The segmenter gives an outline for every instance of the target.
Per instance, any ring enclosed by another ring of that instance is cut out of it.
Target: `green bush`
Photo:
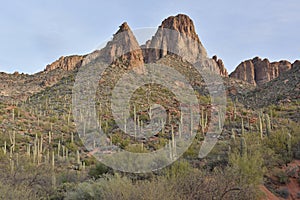
[[[279,170],[281,171],[278,171],[275,175],[278,179],[278,181],[282,184],[287,184],[289,182],[289,178],[287,174],[286,173],[286,172]]]
[[[95,179],[100,178],[103,174],[107,174],[110,170],[110,168],[103,164],[99,162],[98,162],[95,167],[90,168],[89,173],[88,173],[90,177],[95,178]]]

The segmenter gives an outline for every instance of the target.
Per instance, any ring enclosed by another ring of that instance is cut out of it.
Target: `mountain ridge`
[[[56,83],[62,78],[67,76],[73,71],[78,69],[84,65],[84,61],[91,60],[99,57],[109,63],[120,62],[125,64],[126,68],[130,69],[134,69],[139,73],[143,73],[142,65],[157,61],[168,55],[177,53],[192,63],[200,59],[209,59],[213,66],[209,69],[215,71],[223,77],[229,77],[232,79],[237,79],[259,87],[279,76],[284,72],[289,70],[296,66],[300,65],[299,59],[293,63],[287,61],[271,62],[267,59],[262,59],[258,57],[245,61],[238,65],[234,71],[229,76],[227,70],[222,60],[215,55],[211,58],[208,58],[206,50],[202,44],[196,31],[193,21],[187,15],[179,14],[167,18],[162,21],[153,37],[144,44],[140,45],[131,30],[129,26],[125,21],[113,35],[113,39],[107,43],[105,47],[85,55],[79,55],[63,56],[52,63],[47,65],[43,71],[30,75],[15,73],[11,74],[1,73],[0,77],[2,81],[0,85],[2,89],[0,95],[2,99],[8,99],[13,98],[23,99]],[[176,33],[174,37],[175,42],[168,38],[168,31]],[[182,43],[183,39],[187,43]],[[16,84],[13,83],[15,79]]]

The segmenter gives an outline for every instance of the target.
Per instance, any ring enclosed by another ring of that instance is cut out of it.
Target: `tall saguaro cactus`
[[[266,133],[268,137],[270,136],[271,126],[270,118],[268,114],[265,114],[265,119],[266,129]]]
[[[136,141],[137,133],[137,116],[136,111],[136,107],[134,104],[134,109],[133,113],[134,117],[134,137]]]
[[[245,133],[244,125],[244,121],[242,117],[241,120],[241,131],[243,136]]]
[[[202,124],[200,124],[202,128],[202,133],[204,134],[205,129],[207,125],[207,115],[206,111],[204,115],[204,110],[202,107],[201,112],[201,119],[200,123]]]
[[[242,137],[240,141],[240,156],[242,157],[246,154],[247,148],[247,146],[246,141],[244,137]]]
[[[288,137],[287,138],[287,144],[288,150],[287,148],[288,152],[288,155],[291,156],[292,156],[292,149],[291,151],[292,145],[292,137],[290,133],[287,133]]]
[[[175,158],[177,153],[176,150],[176,144],[174,132],[174,128],[172,124],[171,128],[171,132],[172,142],[172,149],[173,155]]]
[[[12,119],[14,122],[15,118],[15,109],[13,107],[12,112]]]
[[[259,128],[261,139],[263,139],[263,126],[262,115],[263,114],[259,113]]]

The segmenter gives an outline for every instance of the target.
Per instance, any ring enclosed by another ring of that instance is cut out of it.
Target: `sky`
[[[222,60],[230,73],[240,62],[257,56],[267,58],[271,61],[286,60],[293,62],[300,58],[300,0],[294,0],[277,1],[271,0],[254,0],[250,1],[240,0],[213,0],[209,1],[195,0],[129,0],[121,1],[111,0],[107,1],[97,0],[25,0],[11,0],[7,1],[1,0],[0,13],[0,71],[11,73],[17,71],[27,73],[35,73],[44,69],[46,65],[56,60],[61,56],[86,54],[94,50],[110,38],[124,21],[128,22],[131,29],[150,28],[158,27],[165,18],[181,13],[189,15],[194,22],[198,34],[210,57],[217,55]]]

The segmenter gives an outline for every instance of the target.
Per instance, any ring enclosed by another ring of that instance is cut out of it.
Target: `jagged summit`
[[[179,14],[175,16],[171,16],[164,20],[160,26],[158,27],[161,28],[165,28],[175,30],[181,33],[185,34],[193,39],[198,42],[200,42],[200,40],[197,34],[196,33],[194,24],[190,17],[184,14]]]
[[[196,34],[194,25],[192,20],[188,16],[181,14],[169,17],[162,22],[157,31],[150,41],[148,41],[144,47],[149,50],[144,51],[145,62],[154,62],[165,56],[170,54],[174,54],[179,55],[191,63],[194,63],[198,61],[202,58],[207,58],[207,53],[204,47],[200,41],[198,35]]]
[[[131,30],[127,22],[124,22],[120,27],[119,25],[119,29],[116,34],[126,31],[131,31]]]
[[[195,63],[203,58],[207,59],[207,53],[198,36],[196,33],[193,21],[187,15],[179,14],[178,15],[169,17],[163,20],[156,33],[145,45],[140,46],[137,40],[127,22],[122,23],[119,28],[113,36],[113,39],[107,43],[107,44],[103,49],[97,50],[85,56],[74,56],[62,57],[57,61],[46,67],[45,71],[47,72],[59,68],[68,71],[80,67],[94,59],[98,58],[103,61],[108,63],[112,63],[116,61],[121,62],[126,65],[130,69],[138,66],[142,66],[146,63],[156,62],[167,55],[171,55],[173,54],[178,55],[191,63]],[[227,71],[221,59],[211,59],[216,65],[211,69],[223,76],[228,76]]]
[[[143,54],[139,44],[136,38],[131,30],[129,26],[125,21],[119,28],[119,29],[114,35],[112,40],[108,42],[106,46],[102,49],[93,53],[91,58],[94,59],[93,58],[97,57],[104,61],[108,63],[113,63],[117,61],[118,59],[118,62],[126,63],[128,69],[132,68],[137,67],[138,70],[141,71],[144,64]]]
[[[206,50],[202,44],[195,30],[194,24],[192,20],[189,16],[182,14],[177,14],[179,15],[169,17],[164,20],[158,28],[156,33],[151,40],[147,41],[145,45],[142,46],[144,57],[145,62],[148,63],[155,62],[167,55],[173,55],[171,54],[179,55],[182,59],[187,61],[193,64],[197,63],[203,59],[209,59]],[[210,59],[214,65],[209,68],[210,70],[214,71],[222,76],[227,77],[228,73],[224,65],[223,61],[215,56],[215,59]]]

